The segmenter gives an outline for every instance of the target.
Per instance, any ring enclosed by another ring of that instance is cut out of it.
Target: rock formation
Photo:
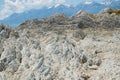
[[[0,80],[119,80],[120,78],[120,16],[113,13],[114,14],[105,13],[105,9],[103,14],[103,11],[99,14],[94,15],[83,12],[79,12],[79,13],[74,15],[70,18],[67,17],[63,14],[58,14],[42,19],[37,19],[29,20],[23,23],[18,27],[16,29],[12,29],[8,27],[1,24],[0,27]]]

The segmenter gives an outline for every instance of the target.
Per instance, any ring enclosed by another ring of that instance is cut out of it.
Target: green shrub
[[[120,10],[118,9],[113,9],[111,7],[109,12],[110,14],[115,13],[116,15],[120,15]]]

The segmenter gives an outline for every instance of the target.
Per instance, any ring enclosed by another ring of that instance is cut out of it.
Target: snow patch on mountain
[[[83,3],[86,4],[88,5],[94,3],[91,1],[87,1]]]

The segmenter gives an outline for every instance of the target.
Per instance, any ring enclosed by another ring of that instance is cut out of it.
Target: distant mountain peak
[[[53,8],[57,8],[62,6],[63,7],[68,7],[68,8],[72,6],[73,5],[67,4],[56,4],[56,5],[48,7],[48,9]]]
[[[57,4],[54,6],[55,8],[60,6],[62,4]]]
[[[88,5],[93,3],[93,1],[86,1],[83,3]]]
[[[57,4],[53,7],[56,8],[62,6],[68,7],[72,6],[69,4]]]

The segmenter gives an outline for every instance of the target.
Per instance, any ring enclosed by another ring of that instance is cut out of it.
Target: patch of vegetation
[[[113,9],[111,7],[109,12],[110,14],[115,13],[116,15],[120,15],[120,9]]]
[[[95,14],[89,14],[87,15],[91,18],[96,19],[96,18]]]

